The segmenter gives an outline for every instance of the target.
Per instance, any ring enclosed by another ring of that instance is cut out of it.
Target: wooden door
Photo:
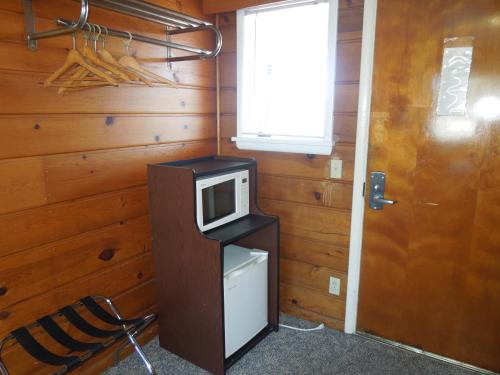
[[[387,174],[386,198],[399,200],[398,204],[376,211],[366,208],[358,320],[358,329],[373,334],[484,368],[500,371],[500,0],[378,0],[378,7],[368,171],[383,171]],[[436,116],[437,93],[439,88],[444,38],[472,37],[473,56],[465,116]]]

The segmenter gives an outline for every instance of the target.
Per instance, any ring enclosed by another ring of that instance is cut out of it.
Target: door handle
[[[393,205],[398,202],[394,200],[385,199],[380,197],[374,197],[375,204],[376,203],[377,203],[385,205]]]
[[[384,172],[372,172],[370,176],[370,187],[369,208],[376,210],[382,210],[385,205],[394,205],[397,201],[384,198],[386,177]]]

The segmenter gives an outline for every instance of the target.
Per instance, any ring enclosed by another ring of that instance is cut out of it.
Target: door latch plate
[[[370,176],[370,184],[369,207],[375,210],[382,210],[385,204],[379,201],[379,200],[384,198],[385,188],[385,180],[386,180],[384,172],[372,172]]]

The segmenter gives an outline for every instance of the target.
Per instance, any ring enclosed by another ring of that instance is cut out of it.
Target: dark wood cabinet
[[[257,207],[257,166],[254,159],[214,157],[158,164],[148,166],[148,176],[153,234],[153,249],[155,264],[160,346],[217,375],[222,374],[247,351],[270,332],[279,328],[279,221],[277,217],[266,215]],[[229,243],[251,248],[256,248],[268,251],[268,326],[253,339],[229,358],[225,358],[223,271],[223,249]],[[203,233],[198,228],[196,221],[196,199],[195,184],[198,177],[245,169],[249,170],[250,196],[250,214],[244,217]]]

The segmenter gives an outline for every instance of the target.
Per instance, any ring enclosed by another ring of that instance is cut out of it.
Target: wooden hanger
[[[105,42],[108,36],[108,31],[106,26],[102,26],[106,33],[102,40],[102,48],[99,50],[97,52],[101,59],[106,62],[123,71],[129,77],[129,81],[139,81],[144,83],[152,87],[153,83],[149,80],[132,71],[118,62],[109,51],[106,50],[105,46]]]
[[[58,94],[62,94],[68,91],[76,91],[74,89],[82,89],[103,86],[110,86],[107,82],[97,77],[90,76],[91,73],[87,70],[80,67],[74,70],[69,79],[60,83],[59,86]]]
[[[140,81],[148,85],[149,86],[153,86],[153,83],[132,71],[128,69],[124,66],[119,64],[119,63],[108,50],[99,50],[98,53],[99,57],[104,61],[115,66],[116,68],[121,69],[123,73],[129,76],[129,82],[136,81]]]
[[[97,42],[101,35],[101,27],[98,25],[92,25],[100,31],[97,35],[94,35],[94,50],[86,44],[84,47],[83,55],[91,62],[98,66],[103,68],[114,74],[124,81],[130,81],[130,77],[114,66],[104,61],[96,54],[97,50]]]
[[[142,67],[138,61],[130,55],[129,48],[131,42],[133,37],[131,33],[127,32],[129,35],[129,40],[124,42],[126,49],[127,55],[123,56],[119,59],[119,63],[124,66],[131,70],[137,74],[144,76],[149,79],[162,84],[165,84],[172,87],[176,87],[176,83],[165,78],[161,76],[149,71]]]
[[[136,59],[130,56],[124,56],[120,58],[119,63],[124,66],[130,69],[134,72],[141,75],[145,76],[150,79],[156,82],[168,85],[172,87],[176,87],[176,83],[165,78],[161,76],[151,72],[145,69],[140,65]]]
[[[82,89],[108,85],[107,82],[92,76],[92,72],[85,68],[80,66],[75,70],[68,80],[64,83],[59,85],[60,87],[58,91],[60,95],[72,88],[80,88]],[[89,31],[84,34],[85,43],[84,44],[84,56],[89,61],[100,67],[102,67],[104,63],[100,61],[92,50],[92,49],[88,47],[88,41],[90,38],[90,33],[95,31],[94,27],[98,25],[86,24],[89,29]],[[113,72],[108,69],[108,76]],[[95,37],[93,41],[97,41]],[[122,77],[118,76],[117,79]]]
[[[92,73],[96,76],[99,77],[108,83],[114,86],[118,86],[118,82],[107,74],[87,63],[82,55],[80,54],[76,48],[76,37],[73,33],[73,49],[69,52],[65,62],[61,67],[48,78],[44,83],[44,87],[48,87],[53,85],[54,81],[61,77],[73,67],[76,65],[81,67]]]

